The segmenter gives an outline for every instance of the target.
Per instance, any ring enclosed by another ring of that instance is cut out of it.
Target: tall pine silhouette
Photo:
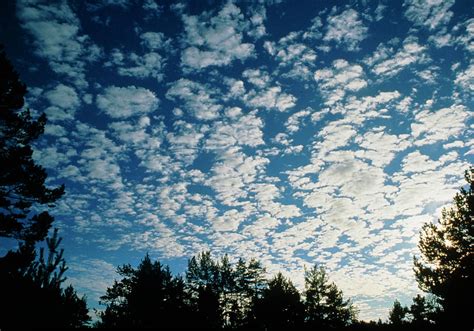
[[[37,244],[45,239],[54,219],[47,211],[37,213],[32,210],[41,209],[42,204],[50,208],[64,193],[64,186],[49,188],[44,185],[47,175],[45,169],[35,163],[32,157],[33,152],[31,143],[43,133],[47,117],[43,114],[35,121],[28,110],[23,110],[26,85],[21,82],[18,75],[7,58],[2,46],[0,49],[0,223],[0,237],[13,239],[18,245],[0,258],[0,291],[3,304],[0,320],[0,327],[81,327],[89,320],[85,298],[79,298],[72,286],[62,290],[61,285],[65,279],[63,275],[67,268],[63,256],[63,251],[59,250],[60,240],[56,229],[51,237],[46,240],[48,255],[41,248],[37,256]]]
[[[472,316],[472,298],[474,291],[474,199],[473,191],[474,185],[474,167],[464,173],[468,188],[463,188],[455,195],[452,207],[444,209],[438,224],[431,223],[424,225],[420,236],[419,247],[422,257],[414,259],[414,268],[419,287],[423,290],[436,296],[442,308],[438,318],[440,325],[461,325],[470,330],[474,327],[474,320]]]
[[[26,86],[20,80],[18,75],[7,58],[4,51],[0,47],[0,162],[1,166],[0,179],[0,236],[17,239],[20,243],[30,245],[45,238],[54,218],[46,211],[36,214],[31,211],[32,205],[51,205],[64,194],[64,186],[49,188],[44,185],[47,175],[44,168],[36,164],[32,158],[33,151],[30,144],[42,134],[46,121],[46,117],[43,113],[37,120],[33,120],[28,110],[23,110],[24,102],[24,97],[27,91]]]
[[[106,306],[105,312],[100,313],[101,320],[96,326],[111,328],[121,327],[132,328],[156,328],[191,327],[192,320],[188,304],[188,299],[184,289],[184,281],[178,277],[173,277],[169,269],[158,262],[152,262],[147,254],[136,269],[127,264],[118,268],[118,272],[123,278],[119,281],[115,281],[112,287],[108,288],[106,294],[100,298]]]
[[[310,269],[305,271],[305,295],[306,325],[310,328],[340,328],[349,325],[355,321],[357,313],[350,300],[344,300],[342,291],[338,289],[335,283],[330,283],[328,277],[324,268],[316,265]]]

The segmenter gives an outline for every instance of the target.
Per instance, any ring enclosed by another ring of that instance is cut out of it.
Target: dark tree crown
[[[47,175],[45,169],[35,163],[32,157],[33,150],[30,144],[43,133],[47,117],[43,114],[35,121],[28,110],[22,110],[25,95],[27,90],[25,85],[20,80],[18,75],[7,58],[4,51],[0,47],[0,109],[0,162],[2,169],[0,173],[0,236],[13,238],[23,242],[35,243],[44,239],[53,221],[53,217],[46,211],[36,214],[32,211],[33,207],[40,205],[51,205],[64,194],[64,186],[49,188],[44,185]]]

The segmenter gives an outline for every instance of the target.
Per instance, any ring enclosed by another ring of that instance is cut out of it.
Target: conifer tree
[[[43,114],[34,120],[28,110],[23,110],[25,94],[27,90],[0,46],[0,237],[14,239],[18,245],[0,258],[0,291],[2,300],[6,305],[0,318],[0,327],[60,327],[64,328],[85,326],[89,319],[85,298],[79,298],[71,285],[64,290],[60,287],[65,279],[63,275],[67,268],[63,256],[63,251],[58,249],[61,241],[56,229],[51,237],[46,239],[48,257],[44,253],[44,248],[40,249],[39,258],[37,254],[36,245],[45,239],[54,219],[47,211],[35,213],[42,206],[52,207],[54,202],[64,194],[64,186],[49,188],[44,185],[47,175],[45,169],[35,163],[32,157],[33,151],[30,144],[43,133],[47,117]]]
[[[407,324],[406,316],[409,311],[407,307],[401,305],[401,303],[397,300],[395,300],[392,308],[389,314],[389,323],[393,325],[399,327],[403,325]]]
[[[46,239],[47,256],[43,247],[40,251],[39,257],[31,257],[34,261],[12,272],[0,272],[0,291],[2,299],[5,303],[0,320],[0,327],[31,328],[69,328],[86,326],[90,319],[85,297],[80,298],[71,285],[62,290],[61,286],[65,280],[64,273],[67,269],[62,250],[58,249],[61,241],[56,228],[53,235]]]
[[[263,290],[262,297],[256,300],[255,311],[257,327],[269,330],[282,329],[300,329],[303,327],[304,309],[300,294],[292,282],[280,273],[279,273],[268,282],[268,287]]]
[[[99,315],[101,320],[96,326],[112,328],[120,327],[133,328],[157,328],[190,327],[188,300],[182,279],[178,277],[173,277],[169,269],[158,262],[153,262],[147,254],[136,269],[129,265],[118,267],[117,271],[123,278],[119,281],[115,281],[113,285],[107,289],[106,294],[101,297],[101,302],[106,305],[106,310]]]
[[[220,328],[223,324],[223,319],[222,308],[220,304],[220,300],[221,292],[219,284],[219,266],[212,258],[210,252],[206,251],[192,257],[188,262],[188,267],[186,271],[186,287],[191,299],[192,305],[197,319],[196,322],[197,326],[203,328]]]
[[[419,294],[413,298],[413,302],[411,306],[409,311],[411,316],[411,323],[416,327],[421,328],[425,328],[433,325],[435,316],[437,312],[437,307],[435,302],[429,297],[424,297]]]
[[[27,91],[26,85],[21,82],[18,75],[7,58],[4,51],[0,47],[0,162],[1,166],[0,177],[0,237],[7,237],[18,240],[19,244],[23,244],[32,247],[36,242],[44,240],[53,221],[53,217],[46,211],[37,214],[32,212],[32,206],[46,205],[50,206],[64,194],[64,186],[49,188],[44,185],[47,175],[45,169],[35,163],[32,157],[33,151],[30,144],[43,133],[47,117],[43,114],[36,120],[32,119],[30,112],[22,109],[24,105],[24,97]]]
[[[472,297],[474,290],[474,167],[465,172],[467,187],[461,189],[455,196],[452,206],[443,210],[438,224],[429,223],[423,226],[418,247],[421,253],[421,258],[414,258],[414,270],[419,287],[424,291],[437,297],[442,311],[439,315],[439,323],[445,325],[456,324],[472,329],[474,325],[474,320],[472,316]]]
[[[305,270],[305,300],[306,326],[313,328],[321,327],[326,328],[340,328],[348,325],[355,321],[356,315],[356,311],[350,300],[344,300],[342,291],[340,291],[334,283],[330,283],[328,277],[324,268],[316,265],[309,270]]]

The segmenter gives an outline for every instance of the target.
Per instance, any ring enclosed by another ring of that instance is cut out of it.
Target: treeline
[[[232,264],[227,256],[215,260],[209,252],[204,252],[190,259],[184,276],[172,275],[169,268],[158,262],[153,262],[147,254],[136,268],[126,265],[119,267],[117,272],[123,277],[109,288],[101,299],[105,309],[98,313],[98,320],[92,324],[85,297],[79,297],[72,286],[63,287],[67,268],[56,229],[48,238],[54,219],[48,211],[64,193],[64,186],[50,188],[45,185],[47,172],[33,161],[31,143],[43,133],[46,119],[44,114],[34,120],[28,110],[23,109],[26,89],[0,46],[0,236],[17,244],[0,258],[0,328],[32,328],[126,327],[245,329],[308,329],[401,330],[430,328],[472,330],[474,326],[472,315],[474,287],[474,169],[470,168],[464,175],[468,185],[456,194],[452,208],[445,209],[439,222],[426,224],[421,231],[419,246],[421,256],[414,259],[414,271],[419,287],[427,296],[415,296],[410,307],[404,307],[396,300],[386,323],[357,321],[357,309],[329,279],[324,269],[316,265],[304,271],[305,287],[301,294],[291,281],[280,273],[268,279],[260,261],[239,259]]]
[[[280,273],[267,280],[265,269],[260,262],[254,259],[247,261],[240,259],[233,264],[226,255],[220,259],[212,259],[210,252],[203,252],[189,260],[185,276],[173,276],[168,268],[159,262],[152,262],[147,254],[136,269],[127,264],[118,268],[118,272],[123,278],[112,285],[101,299],[106,306],[106,310],[99,314],[100,320],[95,326],[102,327],[146,327],[226,329],[256,328],[261,329],[299,329],[307,327],[313,329],[340,328],[353,324],[356,319],[356,310],[350,301],[344,299],[342,293],[335,284],[330,282],[324,268],[316,266],[305,271],[305,289],[302,296],[291,280]]]

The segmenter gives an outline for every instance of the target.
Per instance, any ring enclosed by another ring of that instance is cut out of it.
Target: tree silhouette
[[[474,292],[474,280],[473,276],[474,260],[474,196],[472,191],[474,187],[474,167],[464,173],[468,185],[467,189],[461,188],[454,198],[454,205],[443,210],[439,224],[425,224],[422,229],[418,246],[422,255],[421,258],[414,258],[414,270],[419,287],[424,291],[432,294],[437,297],[443,312],[437,317],[442,325],[461,325],[472,330],[474,326],[474,320],[472,316],[472,296]]]
[[[41,204],[52,208],[54,202],[64,194],[64,186],[51,189],[44,186],[47,175],[44,169],[33,161],[31,143],[43,133],[46,117],[43,113],[37,120],[33,120],[29,111],[22,111],[27,86],[22,83],[6,56],[2,46],[0,46],[0,211],[0,236],[16,240],[18,247],[7,252],[5,256],[0,257],[0,292],[4,306],[0,320],[0,327],[82,327],[89,321],[85,298],[79,298],[72,287],[62,289],[63,275],[67,268],[63,256],[63,251],[58,249],[61,241],[56,229],[51,237],[46,239],[48,257],[44,253],[44,248],[40,249],[37,259],[36,244],[44,240],[54,219],[46,210],[38,214],[33,211],[39,209]]]
[[[429,298],[427,298],[418,294],[417,296],[413,298],[413,302],[411,306],[409,311],[412,317],[411,321],[412,325],[418,328],[426,328],[432,326],[434,323],[434,318],[437,312],[437,307],[435,302]]]
[[[158,328],[189,327],[189,319],[188,299],[184,289],[184,281],[178,277],[173,277],[168,267],[163,266],[160,262],[152,262],[147,253],[136,270],[129,265],[118,266],[118,272],[123,278],[119,281],[115,281],[112,287],[108,288],[105,295],[101,297],[101,302],[106,305],[105,311],[99,314],[101,320],[97,326],[102,327],[125,327],[132,328],[149,327]]]
[[[304,313],[304,307],[298,291],[291,281],[283,276],[280,272],[268,282],[268,287],[263,290],[262,297],[256,300],[255,309],[256,320],[258,327],[270,330],[277,329],[299,329],[303,327]]]
[[[407,307],[401,305],[401,303],[397,300],[395,300],[392,308],[389,314],[389,321],[393,326],[400,327],[407,324],[407,320],[406,317],[409,310]]]
[[[17,239],[20,244],[25,244],[31,246],[45,238],[54,218],[46,211],[36,214],[31,211],[32,206],[44,204],[50,206],[64,194],[64,186],[51,189],[44,186],[47,175],[44,169],[33,161],[32,156],[33,151],[30,145],[32,141],[39,137],[43,133],[46,117],[43,113],[37,120],[33,120],[29,111],[21,111],[24,104],[24,97],[27,91],[26,85],[22,83],[5,54],[2,47],[0,47],[0,161],[2,168],[0,175],[0,236]]]
[[[197,318],[196,325],[202,328],[220,328],[223,324],[223,313],[220,301],[222,291],[223,279],[220,275],[218,263],[213,260],[209,251],[206,251],[192,257],[188,262],[188,267],[186,271],[186,287],[190,296],[193,309]]]
[[[255,259],[251,259],[247,264],[241,257],[235,267],[236,289],[238,300],[238,306],[236,310],[236,321],[235,325],[238,327],[252,326],[256,326],[255,306],[256,302],[262,295],[263,291],[266,287],[265,269],[259,261]]]
[[[82,327],[86,325],[90,319],[87,308],[85,297],[79,298],[71,285],[63,290],[61,286],[65,279],[63,275],[67,269],[62,250],[58,250],[61,240],[56,229],[51,237],[46,239],[48,253],[45,257],[44,248],[40,248],[40,254],[38,258],[32,257],[33,262],[24,264],[21,268],[11,269],[9,273],[0,272],[0,292],[5,303],[9,303],[2,310],[2,317],[0,321],[0,326],[13,327],[56,327],[61,328]]]
[[[305,301],[306,325],[311,328],[341,328],[350,324],[356,319],[356,311],[350,300],[344,300],[342,291],[340,291],[334,283],[330,283],[324,268],[316,265],[309,270],[305,270]]]

